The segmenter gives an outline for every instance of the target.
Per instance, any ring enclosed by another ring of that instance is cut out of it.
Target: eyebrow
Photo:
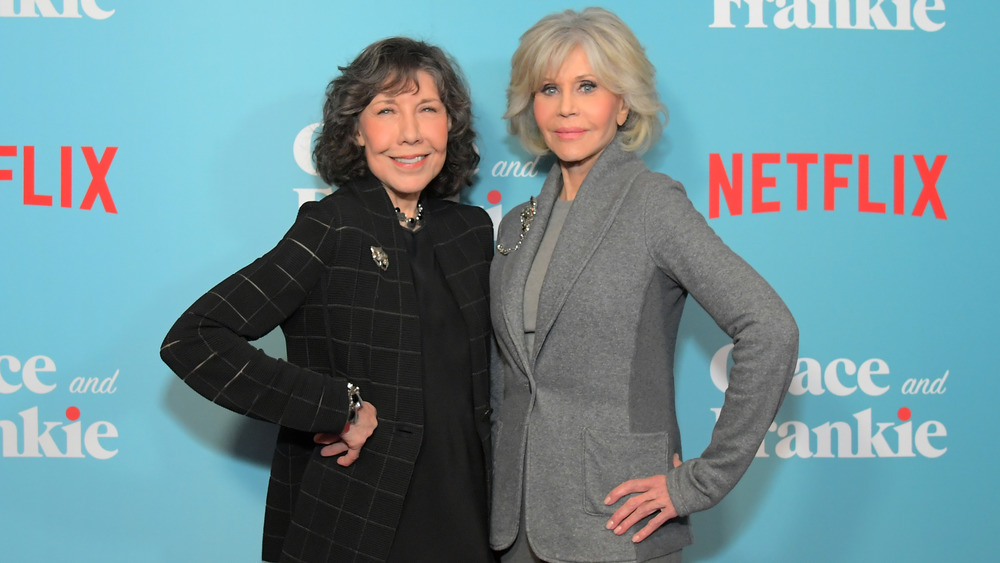
[[[578,75],[572,78],[574,81],[591,79],[589,80],[599,80],[596,74],[591,73],[587,73],[589,74]],[[547,76],[542,76],[540,79],[540,83],[549,82],[555,82],[557,79]]]
[[[425,98],[418,100],[417,105],[422,104],[430,102],[436,102],[443,103],[440,97],[434,97],[432,98]],[[397,103],[395,95],[391,97],[387,96],[379,100],[373,99],[373,102],[390,103]],[[383,93],[379,93],[376,97],[383,95]]]

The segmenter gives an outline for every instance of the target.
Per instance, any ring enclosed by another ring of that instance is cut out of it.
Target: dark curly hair
[[[465,81],[456,64],[442,49],[426,43],[403,37],[392,37],[374,43],[366,48],[347,67],[338,67],[342,74],[327,85],[323,114],[323,124],[313,152],[317,172],[326,183],[338,186],[370,174],[363,149],[356,141],[360,114],[379,92],[397,94],[417,86],[417,73],[422,70],[432,77],[450,119],[446,161],[442,170],[425,190],[426,196],[440,198],[454,195],[470,184],[480,158],[474,147],[475,132],[472,126],[471,101]]]

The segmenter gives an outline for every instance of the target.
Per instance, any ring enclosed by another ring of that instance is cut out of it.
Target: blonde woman
[[[530,151],[554,153],[556,160],[537,199],[511,210],[499,227],[498,251],[491,268],[492,317],[503,369],[493,376],[494,436],[494,483],[490,541],[506,561],[679,561],[682,548],[692,542],[687,515],[716,505],[744,474],[782,401],[796,363],[798,334],[793,318],[773,288],[716,236],[689,201],[682,186],[668,176],[649,171],[637,154],[660,136],[663,108],[656,93],[653,68],[633,33],[617,16],[600,8],[551,14],[525,32],[513,57],[506,118],[510,129]],[[709,446],[700,456],[681,462],[681,440],[675,410],[673,361],[678,325],[687,295],[694,297],[735,342],[729,389]]]

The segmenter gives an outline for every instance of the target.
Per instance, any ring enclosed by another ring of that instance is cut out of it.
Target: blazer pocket
[[[584,512],[594,515],[612,515],[630,496],[624,497],[614,504],[609,506],[604,504],[604,500],[613,488],[630,479],[644,478],[667,473],[669,465],[669,440],[667,432],[649,433],[625,433],[596,431],[585,427],[583,431],[584,473]]]

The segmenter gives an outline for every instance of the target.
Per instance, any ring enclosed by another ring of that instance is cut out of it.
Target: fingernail
[[[638,536],[633,536],[631,541],[634,543],[638,543],[640,541],[638,538]]]
[[[604,501],[604,504],[608,505],[611,504],[611,500],[610,496],[608,497],[606,497]]]
[[[612,529],[614,526],[613,522],[614,521],[610,520],[606,523],[606,529]]]
[[[620,535],[622,534],[624,530],[623,530],[621,526],[615,528],[614,533]]]

